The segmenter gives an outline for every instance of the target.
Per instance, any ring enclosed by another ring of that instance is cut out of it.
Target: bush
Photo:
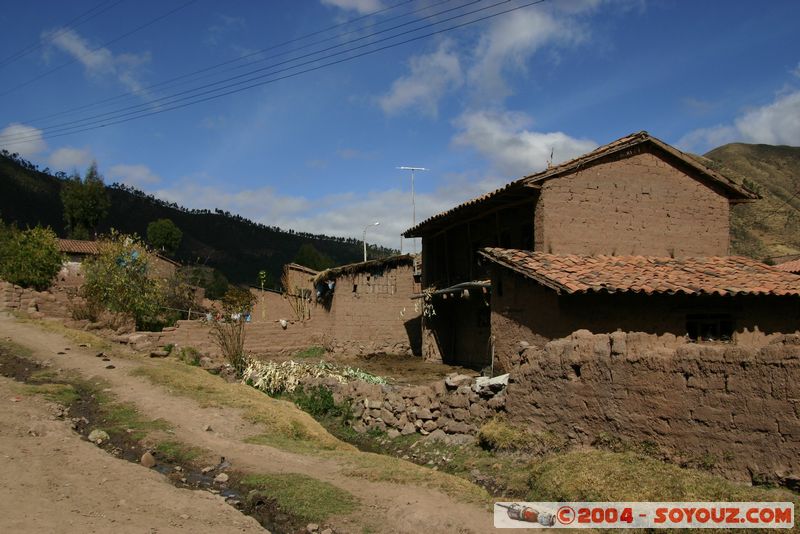
[[[244,351],[245,331],[245,316],[251,312],[255,298],[249,290],[231,287],[225,295],[222,301],[222,318],[212,323],[212,336],[223,355],[234,369],[237,375],[241,377],[247,366],[248,360]]]
[[[48,288],[63,265],[64,257],[59,251],[55,233],[49,228],[43,228],[38,226],[24,231],[19,231],[13,228],[3,230],[0,240],[0,277],[16,285],[41,291]]]
[[[147,249],[136,236],[127,236],[113,232],[110,236],[99,243],[99,254],[84,263],[85,282],[82,288],[82,296],[91,302],[101,304],[112,312],[130,316],[135,320],[137,328],[141,330],[163,324],[163,320],[160,316],[162,301],[162,292],[157,281],[149,276],[151,256]]]

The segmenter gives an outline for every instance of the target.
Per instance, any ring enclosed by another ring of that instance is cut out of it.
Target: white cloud
[[[156,184],[161,182],[161,178],[152,171],[148,166],[139,164],[135,165],[121,164],[112,166],[107,173],[108,182],[117,182],[138,187]]]
[[[88,166],[92,162],[93,158],[90,150],[85,148],[64,147],[56,150],[51,153],[48,159],[49,165],[57,170],[63,170],[68,171],[76,169],[81,169]]]
[[[515,176],[526,175],[544,169],[547,165],[552,151],[554,164],[579,156],[597,147],[597,143],[591,140],[574,138],[562,132],[540,132],[529,130],[533,120],[527,115],[520,112],[509,112],[478,111],[465,113],[456,121],[456,125],[460,130],[454,139],[454,144],[473,148],[484,156],[499,170],[507,175]]]
[[[231,34],[244,29],[246,25],[245,19],[241,17],[230,16],[222,14],[216,15],[217,22],[208,28],[207,34],[205,40],[206,44],[213,46],[218,45],[222,39]]]
[[[409,61],[410,73],[394,81],[390,90],[379,99],[379,104],[385,113],[392,114],[411,108],[419,109],[422,113],[434,117],[438,115],[438,102],[448,91],[463,85],[463,76],[459,57],[452,49],[453,43],[449,40],[442,41],[435,52],[412,57]]]
[[[774,101],[767,105],[749,110],[734,119],[731,124],[724,124],[693,130],[680,139],[678,145],[688,150],[704,151],[731,142],[740,142],[800,146],[800,89],[776,96]]]
[[[11,123],[0,132],[0,147],[7,150],[12,153],[18,153],[23,157],[28,159],[46,150],[47,145],[43,137],[42,131],[34,127],[18,123]]]
[[[140,79],[141,68],[150,61],[150,53],[140,54],[119,54],[115,55],[108,49],[103,47],[97,48],[91,46],[89,42],[73,30],[59,30],[55,32],[46,32],[41,35],[43,39],[48,38],[53,46],[61,50],[80,62],[88,75],[98,78],[108,76],[113,76],[130,91],[139,92],[143,91],[143,85]]]
[[[586,38],[586,31],[576,20],[575,15],[593,7],[595,2],[570,2],[567,10],[563,9],[551,11],[542,8],[521,10],[510,16],[501,17],[495,20],[481,37],[473,53],[473,64],[468,73],[469,84],[477,93],[479,97],[501,100],[513,92],[505,79],[505,73],[511,70],[525,71],[527,61],[539,50],[549,44],[573,44]]]
[[[358,12],[360,14],[365,14],[376,11],[385,7],[381,0],[322,0],[323,5],[333,6],[345,10],[350,10]]]

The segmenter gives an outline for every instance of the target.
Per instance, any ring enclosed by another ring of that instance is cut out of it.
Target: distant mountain
[[[774,261],[789,256],[800,255],[800,147],[732,143],[714,149],[704,155],[704,163],[758,192],[763,198],[755,202],[736,206],[732,213],[731,228],[732,252],[762,260]]]
[[[105,232],[112,228],[124,233],[134,233],[145,237],[147,226],[151,221],[163,218],[171,219],[183,232],[183,240],[175,258],[187,265],[202,264],[219,269],[233,282],[257,285],[257,272],[264,269],[270,273],[273,280],[278,281],[284,264],[294,261],[302,245],[308,244],[338,265],[361,261],[363,252],[361,240],[353,238],[346,239],[292,231],[255,223],[240,216],[217,210],[187,210],[173,203],[168,203],[130,187],[114,184],[107,187],[111,203],[109,214],[98,230]],[[60,236],[65,236],[65,232],[60,192],[65,177],[62,173],[52,174],[48,169],[40,170],[34,165],[14,155],[3,152],[0,156],[0,217],[7,222],[15,222],[22,227],[40,224],[52,227]],[[371,257],[390,255],[396,251],[379,247],[370,247]]]

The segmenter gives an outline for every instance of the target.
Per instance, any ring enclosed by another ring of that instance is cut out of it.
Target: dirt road
[[[111,457],[72,434],[61,422],[51,421],[42,402],[24,397],[18,404],[7,401],[9,389],[2,389],[0,424],[4,429],[0,435],[0,464],[4,471],[0,509],[0,523],[11,522],[17,532],[46,530],[49,525],[75,526],[75,531],[115,530],[131,521],[132,531],[145,532],[151,527],[163,531],[176,530],[228,532],[220,524],[232,531],[255,531],[253,521],[219,502],[217,497],[173,488],[158,473]],[[0,313],[0,335],[33,350],[33,358],[88,377],[101,376],[120,400],[133,403],[148,419],[162,418],[171,424],[177,439],[226,457],[238,470],[249,473],[300,473],[322,480],[351,493],[361,504],[359,513],[333,519],[336,532],[429,532],[480,533],[493,531],[491,513],[485,505],[463,503],[437,490],[406,484],[373,481],[347,475],[335,459],[312,454],[300,454],[262,445],[244,443],[244,439],[260,432],[236,410],[228,407],[203,408],[189,398],[178,396],[130,372],[134,369],[150,363],[147,358],[132,356],[113,359],[114,369],[107,369],[90,348],[84,349],[64,337]],[[38,438],[28,435],[30,420],[42,425],[43,433]],[[25,528],[36,517],[40,528]]]

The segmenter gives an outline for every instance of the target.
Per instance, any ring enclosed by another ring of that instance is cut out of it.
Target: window
[[[686,324],[687,336],[694,341],[731,341],[734,331],[734,322],[732,316],[728,314],[697,314],[695,315],[687,315]]]

